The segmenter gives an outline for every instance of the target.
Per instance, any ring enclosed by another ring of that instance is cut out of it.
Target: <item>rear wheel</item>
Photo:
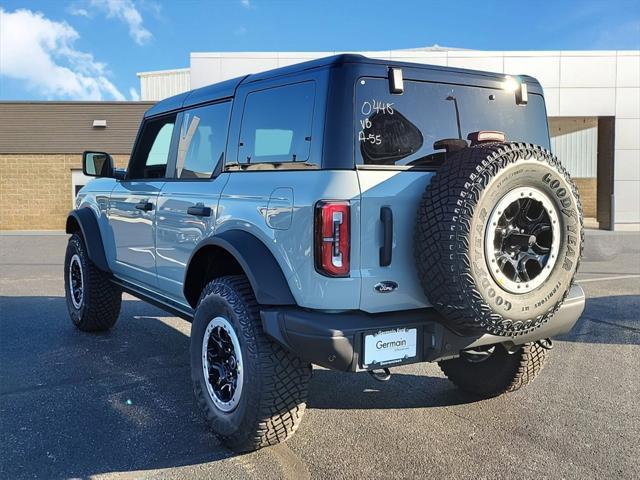
[[[116,322],[120,313],[122,293],[120,288],[111,282],[109,275],[96,267],[88,257],[84,240],[79,234],[75,233],[70,237],[66,251],[64,269],[65,295],[68,309],[71,320],[78,329],[89,332],[109,330]]]
[[[448,379],[461,389],[469,393],[484,397],[490,397],[517,390],[533,381],[541,371],[546,360],[548,350],[537,342],[523,345],[513,352],[509,352],[501,345],[490,346],[479,352],[463,352],[459,358],[438,362],[439,366]]]
[[[250,451],[285,441],[293,435],[300,423],[304,412],[307,395],[307,387],[311,374],[311,367],[275,343],[263,332],[256,301],[249,283],[245,276],[229,276],[215,279],[206,286],[198,302],[191,333],[191,374],[196,398],[214,432],[226,446],[236,451]]]

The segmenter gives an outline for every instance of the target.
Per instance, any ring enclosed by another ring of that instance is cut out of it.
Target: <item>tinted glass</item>
[[[190,110],[184,113],[180,133],[176,165],[176,178],[186,179],[201,178],[210,178],[217,165],[223,158],[226,142],[230,105],[229,101]]]
[[[143,127],[142,133],[138,141],[128,174],[129,179],[164,178],[165,176],[175,122],[175,115],[172,116],[146,121]]]
[[[315,96],[315,87],[313,82],[302,83],[269,89],[251,93],[247,96],[242,124],[239,154],[239,161],[243,163],[279,162],[306,161],[309,157],[313,111]]]
[[[543,96],[529,93],[528,105],[516,105],[514,93],[509,91],[477,87],[450,85],[404,80],[404,94],[390,95],[387,79],[365,79],[359,81],[356,90],[356,129],[355,134],[357,163],[373,165],[405,165],[426,161],[435,151],[433,145],[437,140],[459,138],[456,116],[456,105],[459,112],[461,135],[465,140],[469,133],[482,130],[500,131],[505,133],[507,141],[520,141],[533,143],[549,148],[549,140]],[[439,149],[434,157],[441,155]]]
[[[167,123],[161,127],[153,143],[147,159],[146,166],[152,166],[165,165],[166,167],[174,125],[173,123]]]

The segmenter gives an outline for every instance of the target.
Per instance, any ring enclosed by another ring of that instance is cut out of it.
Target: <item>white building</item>
[[[640,230],[640,51],[483,51],[452,49],[435,46],[426,48],[369,52],[356,52],[374,58],[483,70],[508,74],[526,74],[536,77],[544,87],[552,141],[552,148],[577,180],[580,189],[586,216],[591,224],[599,222],[601,228],[613,228],[617,230]],[[173,70],[139,73],[142,100],[159,100],[184,91],[239,76],[262,71],[339,53],[340,52],[195,52],[190,54],[190,67]]]

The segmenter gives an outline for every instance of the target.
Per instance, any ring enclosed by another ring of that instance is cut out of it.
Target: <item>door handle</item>
[[[152,203],[145,200],[143,200],[136,204],[135,208],[139,210],[145,211],[149,211],[153,210],[153,205]]]
[[[212,212],[211,208],[210,207],[206,207],[203,205],[194,205],[196,206],[192,206],[187,209],[187,213],[190,215],[202,217],[207,217],[211,216]]]
[[[387,206],[380,208],[380,217],[383,227],[383,242],[379,252],[379,262],[380,266],[389,266],[391,262],[392,258],[393,228],[393,216],[391,208]]]

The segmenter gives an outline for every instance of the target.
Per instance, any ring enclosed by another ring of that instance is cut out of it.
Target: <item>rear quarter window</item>
[[[265,163],[304,162],[309,159],[313,115],[315,99],[315,82],[304,82],[295,84],[271,88],[250,93],[246,98],[240,137],[239,163]]]

